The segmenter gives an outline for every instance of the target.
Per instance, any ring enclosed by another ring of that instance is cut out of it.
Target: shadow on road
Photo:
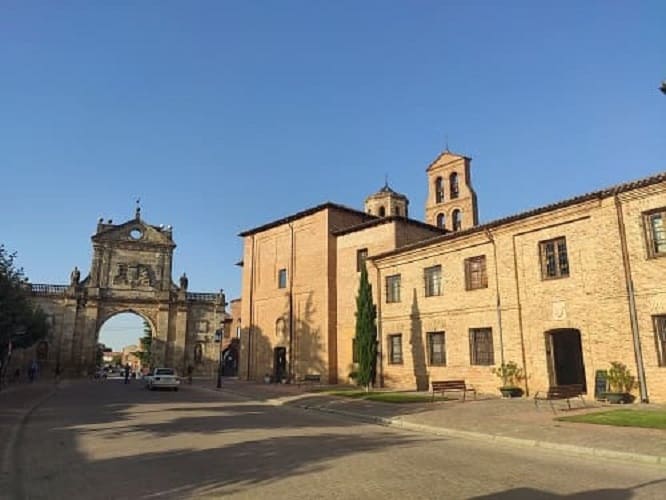
[[[71,391],[63,389],[31,416],[20,448],[15,459],[18,465],[12,490],[14,498],[179,498],[216,492],[227,494],[291,477],[325,471],[337,457],[407,445],[423,438],[387,431],[378,431],[366,436],[344,430],[357,423],[285,408],[234,401],[212,400],[204,394],[186,390],[178,393],[150,393],[139,388],[108,384],[80,383],[73,386]]]

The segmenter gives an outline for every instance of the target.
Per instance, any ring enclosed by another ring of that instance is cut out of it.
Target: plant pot
[[[631,394],[627,393],[616,393],[608,392],[603,394],[603,398],[607,400],[609,403],[616,404],[620,404],[631,403],[634,398]]]
[[[271,381],[271,377],[269,376],[265,376],[264,379],[263,378],[265,384],[269,384]]]
[[[523,389],[518,387],[500,387],[499,389],[503,397],[507,398],[511,398],[520,397],[523,395]]]

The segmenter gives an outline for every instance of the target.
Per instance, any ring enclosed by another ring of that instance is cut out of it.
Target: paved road
[[[214,498],[225,496],[244,498],[339,498],[348,499],[477,498],[520,499],[593,498],[616,500],[628,498],[663,498],[666,490],[666,468],[591,460],[530,449],[505,449],[477,442],[409,433],[293,408],[278,407],[185,386],[180,392],[148,392],[136,381],[128,385],[112,380],[70,383],[60,388],[28,417],[12,453],[13,469],[8,499],[101,499]]]

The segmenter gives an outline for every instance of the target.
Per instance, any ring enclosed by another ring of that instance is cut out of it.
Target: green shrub
[[[502,382],[502,387],[507,388],[518,387],[519,382],[524,379],[523,371],[515,362],[511,361],[510,362],[501,364],[501,365],[491,370],[493,374],[497,376]]]
[[[607,379],[611,392],[622,393],[630,393],[635,386],[635,377],[631,375],[630,371],[625,364],[615,361],[611,363],[611,368],[608,370]]]

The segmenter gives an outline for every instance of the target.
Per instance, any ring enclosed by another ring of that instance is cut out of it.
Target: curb
[[[398,419],[367,415],[319,406],[295,405],[305,410],[313,410],[362,420],[388,427],[395,427],[418,432],[430,434],[504,444],[509,446],[539,448],[581,456],[592,457],[635,463],[641,463],[655,465],[666,465],[666,457],[662,456],[616,451],[601,448],[597,448],[512,437],[432,426],[409,422]]]
[[[371,423],[388,427],[394,427],[422,433],[473,440],[526,448],[539,448],[577,456],[592,457],[632,463],[639,463],[655,465],[666,465],[666,456],[653,455],[616,451],[600,448],[589,447],[491,434],[433,426],[405,421],[399,418],[390,418],[364,414],[317,405],[313,405],[293,403],[299,397],[285,396],[287,397],[268,398],[264,402],[273,406],[283,406],[310,411],[317,411],[365,421]],[[255,397],[226,388],[220,390],[202,387],[197,387],[197,389],[214,392],[226,392],[248,400],[257,399]]]

